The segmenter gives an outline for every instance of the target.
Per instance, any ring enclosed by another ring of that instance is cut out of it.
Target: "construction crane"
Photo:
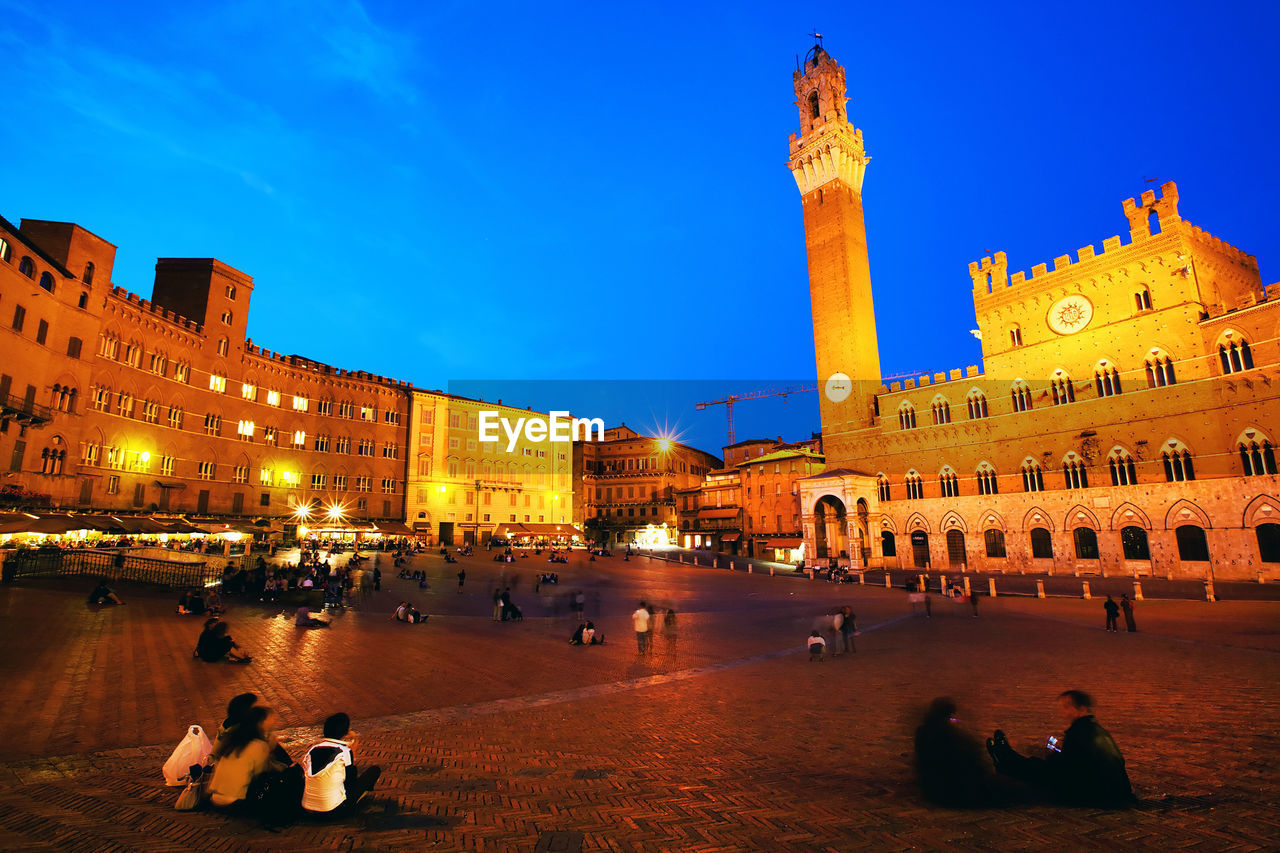
[[[721,399],[696,403],[696,410],[701,411],[711,406],[724,404],[726,408],[728,446],[733,446],[735,437],[734,424],[734,404],[739,401],[750,400],[811,392],[818,390],[817,384],[797,386],[783,389],[773,389],[737,394],[733,394]],[[916,376],[919,372],[908,372],[885,377],[882,381],[887,382],[897,379]]]
[[[817,390],[817,384],[780,389],[764,390],[739,394],[733,394],[721,399],[696,403],[696,410],[701,411],[711,406],[724,404],[726,408],[728,446],[733,445],[735,440],[734,427],[734,404],[739,401],[749,400],[780,396],[784,397],[794,394],[812,392]]]

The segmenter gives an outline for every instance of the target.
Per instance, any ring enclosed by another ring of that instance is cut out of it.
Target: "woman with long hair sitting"
[[[268,707],[256,706],[249,709],[240,720],[226,731],[214,753],[217,760],[210,785],[210,801],[214,806],[224,809],[238,810],[242,808],[253,780],[264,773],[274,770],[283,770],[287,766],[273,759],[272,733],[274,726],[274,715]]]

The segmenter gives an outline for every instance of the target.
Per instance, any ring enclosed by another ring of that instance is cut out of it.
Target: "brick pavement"
[[[128,607],[87,613],[79,591],[49,584],[0,589],[0,637],[6,645],[0,711],[10,720],[0,796],[0,848],[7,850],[267,850],[532,849],[644,850],[1061,849],[1097,846],[1262,850],[1280,847],[1275,756],[1280,754],[1280,647],[1276,604],[1143,602],[1137,635],[1102,632],[1099,601],[985,599],[978,620],[953,605],[935,607],[933,620],[910,616],[902,593],[620,561],[561,566],[561,594],[578,582],[594,596],[612,643],[588,649],[567,647],[568,620],[547,614],[514,625],[489,623],[488,582],[501,567],[478,557],[468,564],[468,596],[454,594],[453,567],[419,559],[437,579],[428,594],[397,580],[364,610],[345,612],[328,631],[299,632],[269,609],[240,605],[230,615],[236,635],[256,656],[248,668],[197,664],[187,658],[197,625],[172,615],[169,600],[129,589]],[[254,688],[292,725],[287,742],[297,753],[328,710],[341,706],[356,715],[363,758],[383,763],[385,785],[359,822],[295,825],[276,834],[214,814],[173,812],[176,790],[161,787],[158,768],[189,721],[214,725],[228,696]],[[922,706],[936,694],[957,697],[965,726],[980,734],[1001,725],[1018,747],[1032,747],[1057,726],[1052,697],[1069,685],[1096,693],[1100,718],[1122,744],[1143,808],[1130,814],[1035,807],[1000,812],[935,810],[920,803],[909,772],[911,729]],[[811,615],[851,596],[864,628],[858,654],[812,665],[799,649]],[[640,594],[675,604],[681,613],[675,647],[660,636],[652,659],[638,660],[626,616]],[[436,617],[420,628],[391,623],[384,617],[400,594],[417,596]],[[552,610],[527,588],[527,575],[516,588],[529,616]]]

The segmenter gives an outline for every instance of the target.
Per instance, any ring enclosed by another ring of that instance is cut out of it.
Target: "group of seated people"
[[[211,588],[204,591],[193,589],[183,593],[178,602],[176,612],[180,615],[219,615],[224,612],[219,595],[215,589]]]
[[[568,554],[562,554],[553,549],[548,557],[548,561],[554,563],[568,563]]]
[[[605,639],[603,631],[597,631],[593,622],[587,621],[579,625],[569,642],[570,645],[590,645],[605,644]]]
[[[226,661],[230,663],[249,664],[253,658],[242,653],[230,634],[228,624],[214,615],[205,621],[203,630],[198,639],[193,656],[210,663]]]
[[[456,553],[462,556],[471,556],[473,552],[470,544],[456,548]],[[440,549],[440,554],[446,558],[446,561],[451,561],[449,552],[447,548],[442,546]]]
[[[412,624],[423,624],[428,617],[420,612],[406,601],[402,601],[395,610],[392,617],[395,621],[406,622]]]
[[[274,823],[285,823],[300,813],[322,816],[336,816],[354,812],[362,798],[374,787],[382,772],[376,765],[362,772],[357,769],[354,755],[355,739],[350,730],[350,717],[344,713],[332,714],[324,722],[322,739],[309,748],[298,763],[277,742],[274,731],[276,719],[271,709],[257,704],[257,696],[247,692],[230,700],[226,717],[219,729],[211,757],[215,763],[207,791],[210,803],[217,809],[233,814],[247,814]],[[263,796],[264,787],[270,796]]]
[[[558,584],[559,577],[558,573],[544,573],[539,576],[539,582],[542,584]]]

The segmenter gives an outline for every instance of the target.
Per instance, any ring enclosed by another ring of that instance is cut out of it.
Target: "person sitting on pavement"
[[[306,811],[314,814],[331,815],[345,807],[348,811],[356,808],[361,798],[375,786],[382,770],[376,765],[360,773],[356,768],[354,754],[355,738],[350,732],[350,719],[346,713],[337,713],[326,719],[323,729],[323,739],[308,750],[301,762],[305,786],[301,804]]]
[[[1003,731],[997,730],[987,742],[987,748],[999,773],[1021,780],[1046,791],[1057,801],[1068,804],[1106,808],[1128,808],[1136,803],[1122,754],[1111,735],[1096,720],[1093,714],[1093,698],[1080,690],[1068,690],[1059,695],[1058,704],[1063,720],[1069,725],[1060,743],[1056,737],[1049,738],[1048,757],[1044,759],[1024,756],[1012,750]]]
[[[311,616],[309,606],[303,605],[296,610],[295,617],[295,626],[305,628],[314,628],[329,627],[331,622]]]
[[[214,624],[206,623],[206,627],[199,637],[194,655],[207,662],[215,662],[224,661],[247,664],[251,662],[252,658],[239,652],[239,648],[230,635],[228,626],[225,622],[209,620]]]
[[[243,809],[250,786],[254,779],[268,771],[285,769],[288,765],[273,758],[273,714],[269,708],[257,706],[249,708],[239,722],[230,728],[215,752],[217,759],[209,786],[210,801],[215,807],[235,811]]]
[[[88,595],[88,603],[92,604],[111,603],[117,605],[122,605],[123,603],[112,589],[106,585],[106,579],[102,579],[92,592]]]
[[[596,629],[593,622],[587,621],[583,633],[583,645],[600,645],[605,644],[605,636],[603,632]]]
[[[393,619],[397,621],[406,622],[412,624],[420,624],[424,623],[427,617],[422,614],[406,601],[402,601],[393,614]]]
[[[185,615],[202,615],[206,610],[206,606],[204,600],[198,591],[194,590],[184,592],[179,601],[177,610],[178,614]]]
[[[579,624],[569,642],[570,645],[584,645],[584,633],[586,629],[586,622]]]
[[[813,630],[807,640],[807,644],[810,657],[810,661],[820,661],[824,659],[826,647],[824,638],[818,630]]]
[[[214,742],[213,757],[217,758],[226,751],[225,742],[234,728],[244,721],[248,714],[256,705],[258,698],[256,694],[250,692],[239,694],[231,699],[228,704],[225,718],[219,726]],[[272,757],[278,763],[285,766],[292,764],[292,760],[285,749],[276,742],[272,748]]]
[[[936,805],[951,808],[987,807],[999,803],[995,781],[982,758],[982,750],[978,740],[959,727],[956,722],[957,706],[949,697],[940,697],[933,700],[915,733],[915,764],[923,798]]]

